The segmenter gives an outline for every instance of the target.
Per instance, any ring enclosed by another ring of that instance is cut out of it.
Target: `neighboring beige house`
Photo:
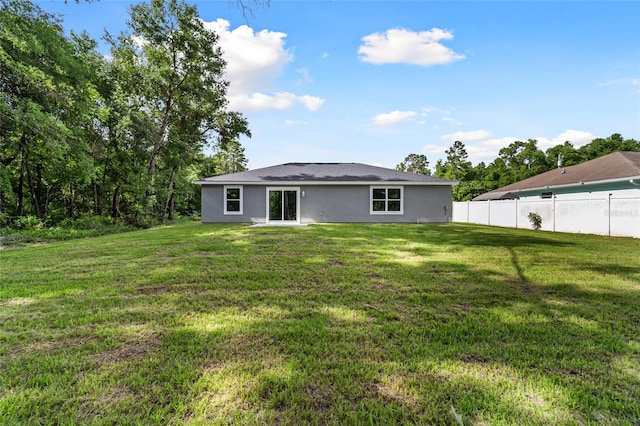
[[[476,197],[473,201],[516,199],[534,199],[555,198],[559,199],[601,197],[603,193],[611,193],[619,196],[625,193],[636,194],[640,185],[640,152],[616,152],[576,165],[558,168],[503,187]]]

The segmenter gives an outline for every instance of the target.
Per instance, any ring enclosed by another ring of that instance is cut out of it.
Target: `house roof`
[[[576,165],[555,169],[503,187],[476,197],[473,201],[478,201],[515,198],[517,191],[541,189],[550,189],[561,187],[619,181],[633,179],[640,179],[640,152],[616,152]]]
[[[407,185],[454,185],[458,182],[431,176],[406,172],[358,163],[286,163],[286,164],[206,178],[195,182],[201,185],[234,184],[266,184],[273,185],[282,184],[303,183],[307,185],[330,184],[342,185],[347,184],[365,184],[388,183]]]

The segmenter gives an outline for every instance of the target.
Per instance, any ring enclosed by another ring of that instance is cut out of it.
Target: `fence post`
[[[468,200],[467,203],[467,221],[465,222],[469,223],[470,221],[470,216],[469,212],[470,206],[470,200]]]
[[[608,236],[611,236],[611,198],[612,194],[610,192],[608,195]]]
[[[555,232],[556,228],[556,196],[554,193],[552,200],[553,200],[552,207],[553,229],[553,232]]]

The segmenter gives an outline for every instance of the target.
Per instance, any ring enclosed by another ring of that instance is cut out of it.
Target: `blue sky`
[[[287,162],[359,162],[393,168],[409,153],[425,153],[432,169],[456,139],[465,142],[472,163],[489,162],[498,156],[498,150],[516,140],[538,139],[541,150],[569,140],[577,146],[617,132],[628,138],[640,139],[640,1],[613,2],[497,1],[286,1],[272,0],[269,7],[253,7],[253,16],[244,17],[233,1],[196,1],[199,12],[207,27],[220,34],[220,45],[227,54],[230,108],[245,113],[254,137],[241,139],[251,169]],[[103,0],[95,3],[37,2],[47,11],[63,14],[65,29],[86,30],[95,38],[124,30],[131,2]]]

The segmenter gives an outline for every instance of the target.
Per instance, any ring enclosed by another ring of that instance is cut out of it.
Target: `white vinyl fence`
[[[453,202],[452,222],[459,222],[518,228],[532,228],[528,215],[531,211],[537,213],[542,217],[542,230],[573,233],[580,233],[640,238],[640,196],[618,196],[605,194],[603,198],[568,199],[508,200]]]

